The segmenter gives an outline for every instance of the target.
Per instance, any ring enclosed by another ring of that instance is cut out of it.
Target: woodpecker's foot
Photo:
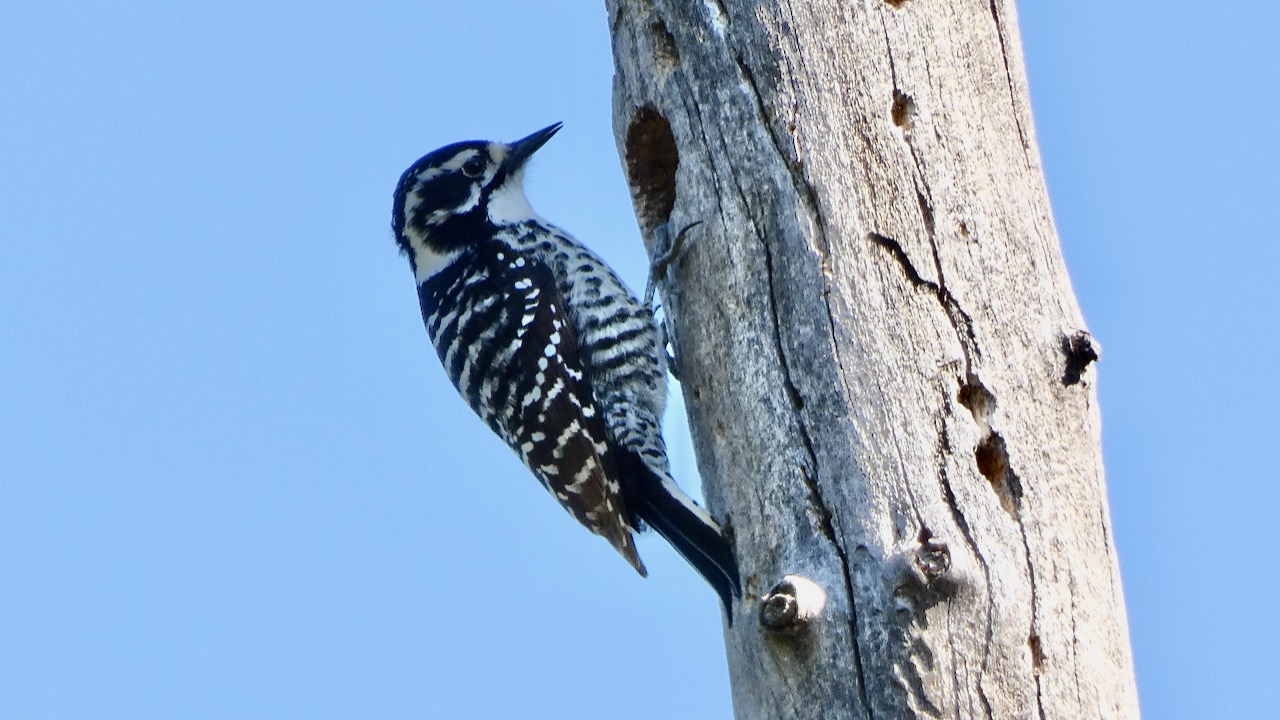
[[[703,221],[696,221],[686,226],[672,237],[670,221],[660,224],[654,231],[653,254],[643,302],[653,314],[660,330],[662,346],[667,356],[667,367],[672,377],[679,381],[677,354],[676,347],[668,313],[664,313],[660,319],[657,315],[660,307],[655,298],[655,290],[662,289],[665,296],[665,288],[672,265],[681,258],[686,250],[685,239],[690,230],[700,225]]]
[[[672,238],[670,230],[670,221],[660,224],[654,231],[654,249],[643,303],[657,312],[654,302],[655,290],[659,289],[659,285],[665,285],[669,269],[685,252],[685,239],[688,232],[703,222],[696,221],[684,227]]]

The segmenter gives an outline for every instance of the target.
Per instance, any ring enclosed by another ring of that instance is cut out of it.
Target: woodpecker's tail
[[[627,457],[620,468],[622,477],[629,479],[624,486],[624,493],[632,518],[650,526],[660,534],[694,567],[719,595],[727,616],[732,622],[732,598],[741,597],[739,570],[733,549],[719,525],[668,478],[658,476],[632,453],[624,453]]]

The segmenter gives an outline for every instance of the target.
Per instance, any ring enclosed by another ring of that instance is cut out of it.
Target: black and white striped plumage
[[[608,540],[642,576],[646,574],[631,533],[647,524],[659,531],[713,586],[727,609],[740,590],[736,559],[718,524],[677,487],[671,476],[660,424],[666,393],[667,356],[652,314],[595,253],[532,211],[523,192],[523,168],[529,157],[560,128],[559,123],[511,144],[478,141],[452,144],[422,157],[402,175],[396,191],[393,223],[396,239],[414,271],[425,325],[448,375],[466,402],[497,435],[513,448],[545,488],[584,526]]]

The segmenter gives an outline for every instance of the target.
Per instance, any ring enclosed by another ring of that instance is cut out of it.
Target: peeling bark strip
[[[1041,174],[1013,5],[1005,0],[848,2],[844,0],[607,0],[615,56],[615,129],[642,229],[697,227],[697,239],[667,271],[664,304],[672,325],[706,495],[712,513],[732,521],[746,592],[726,640],[737,718],[1134,718],[1138,714],[1120,580],[1110,533],[1092,366],[1098,354],[1077,308],[1057,243]]]

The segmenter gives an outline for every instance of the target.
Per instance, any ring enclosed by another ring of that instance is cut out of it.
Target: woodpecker
[[[714,588],[730,618],[732,597],[740,597],[739,573],[733,549],[719,525],[677,486],[671,474],[660,422],[667,396],[667,355],[651,308],[640,302],[597,254],[532,210],[522,184],[527,161],[562,127],[559,122],[512,143],[473,141],[451,144],[423,156],[403,173],[395,190],[392,229],[413,271],[425,326],[447,374],[464,400],[489,428],[513,449],[544,488],[583,526],[606,539],[643,577],[648,575],[634,544],[633,532],[650,526],[662,535]]]

